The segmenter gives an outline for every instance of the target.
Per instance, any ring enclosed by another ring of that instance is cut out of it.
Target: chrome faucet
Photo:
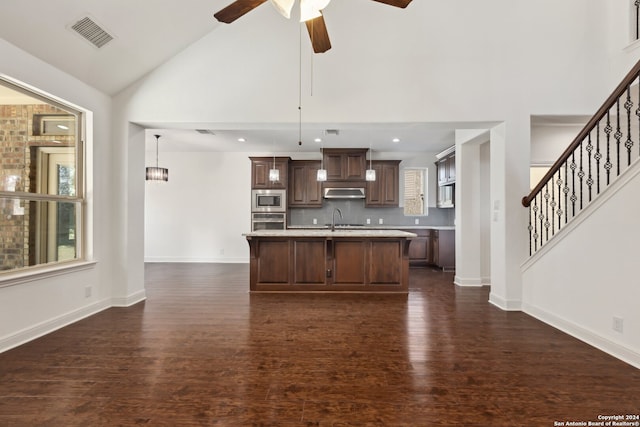
[[[343,219],[343,216],[341,210],[338,208],[334,208],[332,216],[332,221],[331,230],[332,232],[335,231],[335,213],[338,212],[340,216],[340,219]]]

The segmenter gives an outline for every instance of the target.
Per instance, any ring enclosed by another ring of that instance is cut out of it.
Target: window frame
[[[0,75],[0,85],[9,89],[46,103],[64,111],[75,118],[75,157],[75,196],[35,193],[23,191],[6,191],[0,188],[0,199],[20,200],[26,202],[63,202],[72,203],[76,206],[75,227],[75,248],[76,252],[74,258],[60,261],[53,261],[4,270],[0,270],[0,288],[62,274],[72,271],[87,269],[94,265],[96,261],[88,260],[87,255],[93,252],[88,246],[89,241],[86,228],[88,223],[87,218],[88,210],[86,195],[86,147],[85,147],[88,112],[76,106],[16,81],[4,75]]]

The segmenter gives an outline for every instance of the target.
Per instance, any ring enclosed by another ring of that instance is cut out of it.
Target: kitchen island
[[[273,291],[286,292],[382,292],[408,293],[409,256],[408,251],[410,241],[416,234],[397,230],[339,229],[332,231],[328,229],[289,229],[287,230],[262,230],[244,234],[250,246],[250,291],[255,292]]]

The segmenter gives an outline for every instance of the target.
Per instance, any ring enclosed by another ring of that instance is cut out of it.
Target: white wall
[[[502,208],[492,230],[492,290],[492,302],[504,308],[519,308],[521,295],[519,266],[526,256],[526,212],[519,203],[528,188],[530,121],[531,114],[580,114],[594,111],[607,94],[603,84],[606,64],[605,27],[599,24],[608,7],[598,0],[515,2],[508,0],[492,0],[480,2],[413,2],[407,11],[358,2],[334,2],[331,13],[333,50],[314,57],[314,94],[302,93],[306,122],[354,122],[368,123],[385,122],[488,121],[504,123],[491,145],[492,197]],[[116,109],[125,119],[116,123],[115,134],[126,139],[126,123],[296,123],[298,118],[298,23],[284,21],[266,8],[259,8],[232,25],[220,27],[114,98]],[[132,218],[140,218],[144,208],[142,200],[127,207]],[[310,58],[304,57],[302,76],[310,76]],[[143,252],[129,254],[133,263],[143,264]],[[142,229],[128,239],[142,240]],[[366,14],[367,19],[360,21],[349,18]],[[130,141],[128,150],[137,150]]]
[[[216,153],[212,152],[192,153],[170,153],[164,152],[162,166],[169,168],[169,181],[165,183],[148,182],[146,186],[145,203],[145,260],[155,262],[249,262],[248,244],[242,234],[250,231],[250,162],[247,153]]]
[[[640,230],[637,226],[637,213],[640,209],[640,164],[636,163],[634,167],[624,172],[614,184],[558,234],[553,238],[530,260],[523,266],[523,303],[524,311],[622,359],[640,368],[640,311],[637,306],[640,299],[637,265],[638,252],[637,243],[640,239]],[[624,319],[622,333],[614,331],[612,327],[614,315]]]
[[[113,235],[120,232],[112,227],[113,223],[111,219],[119,207],[112,202],[112,189],[108,179],[113,173],[110,145],[111,99],[105,95],[31,56],[0,38],[1,74],[29,85],[90,112],[94,119],[92,131],[87,136],[87,178],[89,207],[88,226],[92,252],[91,256],[97,263],[81,271],[60,274],[54,277],[37,279],[7,287],[0,288],[0,351],[7,349],[112,305],[114,295],[112,287],[113,253]],[[89,285],[92,289],[92,295],[86,299],[84,289]]]

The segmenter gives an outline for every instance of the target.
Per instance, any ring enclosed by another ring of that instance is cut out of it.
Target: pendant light
[[[372,167],[372,162],[373,152],[371,149],[371,145],[370,143],[369,154],[370,160],[369,169],[366,170],[365,177],[366,181],[376,181],[376,172]]]
[[[274,150],[273,159],[273,168],[269,170],[269,180],[272,182],[276,182],[280,180],[279,171],[276,167],[275,158],[275,152]]]
[[[323,160],[324,156],[323,151],[323,147],[321,147],[321,167],[317,172],[317,181],[322,182],[326,181],[327,179],[327,171],[323,166]]]
[[[146,167],[146,181],[168,181],[168,168],[162,168],[158,167],[158,143],[160,135],[155,135],[156,139],[156,167]]]

